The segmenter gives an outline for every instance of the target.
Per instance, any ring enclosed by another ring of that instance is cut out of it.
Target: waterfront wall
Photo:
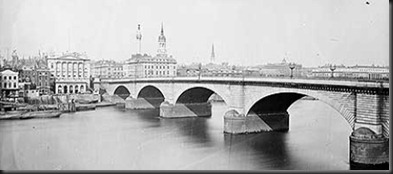
[[[71,94],[67,95],[47,95],[31,98],[29,98],[25,99],[25,102],[29,104],[49,104],[66,103],[73,99],[76,101],[81,100],[88,100],[86,101],[98,100],[100,99],[100,95],[98,94]]]

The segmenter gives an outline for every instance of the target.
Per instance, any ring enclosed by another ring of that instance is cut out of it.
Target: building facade
[[[125,78],[134,78],[157,77],[172,77],[177,75],[177,61],[171,56],[167,55],[166,44],[166,38],[164,32],[163,25],[161,25],[161,33],[158,39],[158,48],[156,56],[151,56],[147,54],[143,54],[138,53],[131,56],[131,58],[126,61],[123,67],[124,73]],[[138,26],[137,38],[140,44],[141,37],[141,33],[139,32],[140,26]]]
[[[89,60],[85,54],[75,53],[66,53],[62,55],[58,56],[48,57],[48,64],[50,71],[54,76],[56,78],[55,91],[56,94],[65,94],[82,93],[87,91],[90,85],[90,65]]]
[[[124,76],[123,64],[121,63],[116,62],[112,60],[101,60],[99,61],[91,62],[91,67],[90,65],[91,71],[91,73],[92,77],[97,78],[115,78],[115,79],[119,78],[123,78]]]
[[[270,63],[265,65],[259,66],[257,67],[261,70],[259,72],[261,77],[288,77],[292,74],[291,73],[292,70],[292,73],[293,77],[298,77],[303,76],[302,73],[302,65],[300,64],[292,64],[293,65],[293,69],[291,70],[290,68],[290,63],[284,58],[281,63]]]
[[[36,89],[38,90],[39,94],[50,94],[50,83],[51,73],[48,67],[42,66],[36,67],[38,66],[23,66],[20,71],[19,74],[19,83],[24,84],[23,89],[27,90]]]
[[[13,71],[9,69],[8,69],[1,71],[0,74],[2,90],[2,95],[1,93],[2,98],[9,98],[16,97],[20,94],[18,94],[19,88],[19,79],[18,74],[20,74],[16,71]]]

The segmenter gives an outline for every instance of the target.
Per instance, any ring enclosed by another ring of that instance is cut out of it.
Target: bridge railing
[[[349,86],[354,87],[377,88],[389,88],[389,82],[383,81],[356,81],[352,80],[332,79],[321,79],[299,78],[285,78],[263,77],[259,77],[237,76],[233,77],[229,76],[223,77],[196,76],[195,76],[179,76],[175,77],[159,77],[137,78],[133,78],[111,79],[101,79],[99,83],[104,82],[113,83],[111,82],[121,83],[140,82],[163,81],[192,81],[217,82],[222,81],[222,82],[226,81],[241,82],[261,82],[282,83],[293,83],[326,85]]]

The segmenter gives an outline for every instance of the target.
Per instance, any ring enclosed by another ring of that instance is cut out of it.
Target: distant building
[[[371,79],[375,80],[376,79],[385,80],[389,79],[389,67],[373,66],[357,66],[359,65],[346,67],[342,65],[340,66],[335,66],[335,68],[333,72],[333,77],[338,78],[342,78],[363,79],[367,79],[371,80]],[[332,76],[332,70],[330,69],[330,65],[325,65],[312,70],[312,73],[313,77],[323,78],[327,78]]]
[[[19,86],[19,81],[18,72],[10,70],[11,69],[7,69],[0,72],[1,83],[2,89],[1,94],[2,98],[9,98],[16,97],[18,96]]]
[[[267,77],[289,77],[291,73],[291,70],[289,66],[291,64],[287,62],[285,58],[284,58],[281,63],[270,63],[266,65],[257,66],[259,69],[260,67],[260,76]],[[294,64],[293,73],[293,77],[297,77],[302,76],[302,65],[298,64]]]
[[[75,53],[66,53],[62,55],[58,56],[52,56],[47,58],[48,64],[50,71],[56,79],[55,90],[56,94],[63,94],[82,93],[87,91],[90,85],[90,65],[89,60],[85,54]]]
[[[177,61],[171,56],[167,56],[166,43],[166,37],[164,36],[164,32],[163,25],[161,25],[161,33],[158,39],[159,46],[157,51],[157,55],[153,57],[149,55],[145,54],[135,54],[131,56],[131,58],[126,61],[123,67],[124,73],[125,78],[132,78],[155,77],[171,77],[176,76],[177,68]],[[138,30],[137,38],[140,44],[141,37],[142,37],[139,31],[139,25]]]
[[[124,76],[123,64],[121,63],[116,62],[112,60],[101,60],[99,61],[91,62],[91,76],[95,78],[123,78]]]

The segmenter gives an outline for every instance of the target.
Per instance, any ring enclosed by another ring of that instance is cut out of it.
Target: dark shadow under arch
[[[307,95],[296,93],[280,93],[276,94],[270,95],[261,99],[254,104],[250,109],[247,114],[254,113],[258,115],[269,113],[286,112],[290,105],[294,104],[292,103]]]
[[[176,103],[180,103],[184,104],[191,103],[206,103],[210,97],[210,96],[215,92],[207,88],[199,87],[196,87],[188,89],[181,94],[177,100]]]
[[[116,95],[120,97],[124,100],[128,97],[130,96],[130,92],[129,91],[126,87],[122,86],[118,86],[114,92],[114,95]]]
[[[165,100],[165,98],[162,92],[156,87],[150,85],[142,88],[139,92],[137,96],[137,98],[142,98],[146,100],[149,103],[156,108],[159,108],[160,104]]]
[[[177,104],[184,105],[190,111],[196,114],[193,115],[196,115],[211,116],[211,106],[212,108],[211,101],[212,101],[211,96],[214,94],[216,94],[218,99],[222,99],[222,97],[218,94],[213,91],[213,90],[203,87],[194,87],[188,89],[181,93],[181,95],[177,98],[176,103]]]
[[[281,93],[276,93],[262,98],[255,103],[247,112],[247,116],[253,116],[257,115],[261,119],[274,130],[279,129],[285,125],[289,124],[289,113],[287,111],[290,106],[298,100],[304,97],[310,97],[314,99],[319,99],[312,96],[308,96],[310,95],[294,92],[283,92]],[[335,108],[325,101],[321,100],[324,103],[339,112],[341,116],[345,119],[348,124],[352,128],[350,123],[344,114],[340,112]],[[289,127],[289,125],[285,128],[282,130],[287,130]]]

